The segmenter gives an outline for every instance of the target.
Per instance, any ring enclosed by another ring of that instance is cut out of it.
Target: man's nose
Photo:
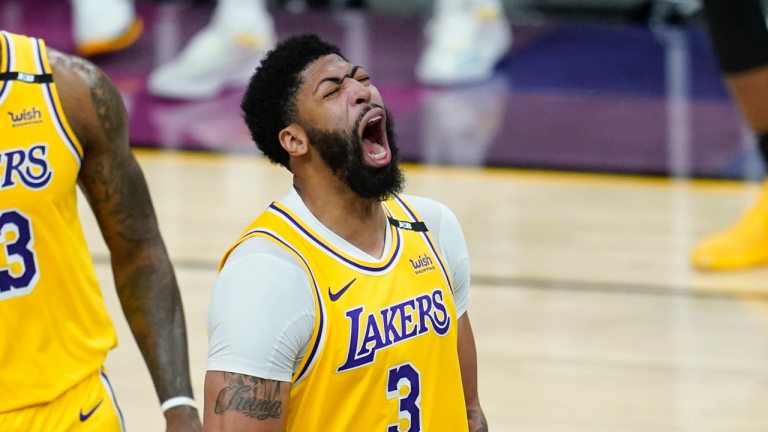
[[[353,106],[364,104],[369,104],[371,100],[371,92],[369,88],[358,81],[354,80],[352,84],[351,92],[352,90],[350,101]]]

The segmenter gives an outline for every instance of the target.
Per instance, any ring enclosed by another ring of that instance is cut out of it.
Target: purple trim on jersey
[[[44,96],[52,108],[53,109],[54,119],[58,124],[64,137],[66,138],[65,143],[70,147],[77,159],[79,166],[82,162],[82,157],[72,139],[69,135],[59,114],[50,87],[49,83],[42,84]],[[37,60],[41,73],[45,73],[44,64],[42,57],[42,51],[38,38],[32,38],[37,45]]]
[[[5,40],[6,48],[8,54],[7,65],[7,70],[1,72],[12,72],[10,70],[14,53],[11,49],[11,45],[8,38],[4,32],[0,32]],[[2,81],[2,87],[0,87],[0,100],[9,85],[10,81]]]
[[[320,321],[317,337],[308,358],[305,363],[303,368],[299,373],[295,381],[296,382],[300,381],[307,372],[314,359],[317,354],[323,334],[325,317],[324,316],[324,309],[322,303],[322,295],[318,287],[310,266],[301,254],[291,245],[272,233],[261,229],[256,229],[246,233],[242,238],[258,233],[268,236],[293,251],[303,262],[310,273],[312,281],[312,283],[319,301]]]
[[[109,387],[108,391],[110,395],[111,400],[118,414],[120,421],[121,428],[125,432],[124,425],[124,419],[121,411],[117,403],[117,399],[112,386],[108,378],[101,368],[99,371],[101,376],[103,377]]]
[[[453,295],[454,292],[451,280],[439,254],[433,244],[427,232],[420,232],[425,241],[433,252],[439,263],[442,271],[450,289]],[[419,221],[415,214],[407,204],[398,195],[394,194],[392,196],[403,206],[410,215],[414,223]]]
[[[371,272],[380,272],[388,270],[391,265],[397,260],[402,246],[402,241],[399,230],[395,229],[396,235],[396,244],[394,252],[389,261],[384,266],[379,268],[362,265],[350,260],[336,252],[320,240],[314,236],[286,212],[278,207],[274,203],[269,206],[283,215],[294,225],[325,250],[337,258],[350,265],[358,269]]]

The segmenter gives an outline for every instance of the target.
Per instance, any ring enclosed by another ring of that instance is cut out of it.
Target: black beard
[[[364,164],[362,143],[358,133],[362,117],[370,110],[366,110],[361,113],[356,123],[350,131],[335,131],[323,130],[311,127],[305,127],[309,143],[315,147],[323,160],[336,176],[361,198],[380,201],[386,201],[390,195],[401,192],[404,186],[405,180],[399,165],[399,150],[397,146],[393,119],[390,113],[386,110],[386,133],[391,155],[391,162],[383,167],[372,167]]]

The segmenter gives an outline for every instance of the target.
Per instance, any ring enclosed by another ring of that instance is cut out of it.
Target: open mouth
[[[383,109],[379,108],[373,108],[362,118],[361,125],[360,137],[363,149],[364,157],[368,164],[377,167],[387,165],[391,160],[391,155],[386,134],[386,115]]]

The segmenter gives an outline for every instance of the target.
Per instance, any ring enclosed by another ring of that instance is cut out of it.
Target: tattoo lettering
[[[280,398],[280,382],[242,375],[223,372],[225,380],[229,385],[221,389],[216,400],[214,410],[215,414],[222,414],[226,411],[232,411],[239,412],[247,417],[259,420],[265,420],[271,418],[280,418],[282,411],[282,402]]]
[[[488,427],[487,422],[481,409],[475,408],[467,411],[467,416],[469,424],[470,432],[488,432]]]

